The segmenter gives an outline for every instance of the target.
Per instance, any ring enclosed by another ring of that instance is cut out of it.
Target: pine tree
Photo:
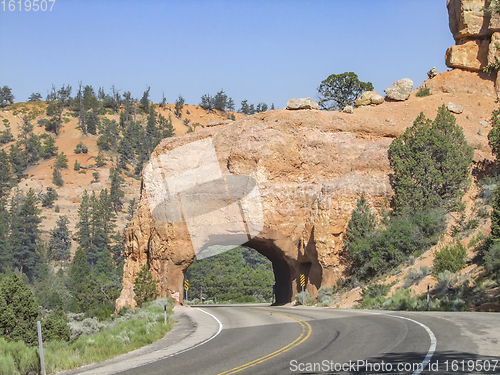
[[[47,115],[50,116],[49,120],[45,124],[45,130],[54,133],[57,137],[59,134],[59,132],[62,126],[62,112],[63,108],[61,103],[56,101],[52,101],[47,108]]]
[[[0,144],[6,144],[10,142],[14,141],[14,138],[11,131],[10,123],[8,122],[6,123],[4,123],[6,130],[0,132]]]
[[[225,111],[228,105],[228,98],[223,89],[216,94],[214,98],[214,102],[213,106],[215,110]]]
[[[111,182],[110,193],[112,204],[116,213],[120,212],[123,207],[123,201],[124,193],[121,187],[124,181],[115,168],[110,168],[110,178]]]
[[[168,120],[163,116],[159,114],[158,119],[158,126],[160,134],[160,138],[166,138],[170,137],[175,136],[175,134],[171,119],[170,116]]]
[[[13,181],[9,159],[8,155],[3,148],[0,152],[0,199],[6,195],[7,195],[10,190]]]
[[[43,341],[70,341],[71,332],[70,328],[68,324],[68,319],[66,315],[63,310],[59,307],[50,313],[49,316],[42,321],[42,333]]]
[[[118,148],[119,136],[118,125],[115,120],[111,120],[104,118],[100,127],[99,126],[99,131],[100,135],[97,141],[97,145],[101,151],[114,151]]]
[[[250,108],[248,104],[248,100],[243,100],[241,103],[241,107],[239,111],[238,112],[245,114],[250,114]]]
[[[0,336],[12,341],[22,341],[28,345],[32,345],[36,343],[37,337],[36,322],[39,316],[39,310],[33,294],[29,288],[23,284],[22,280],[17,275],[13,275],[4,279],[0,286]]]
[[[25,273],[31,281],[36,260],[36,245],[40,235],[40,231],[38,227],[42,220],[39,216],[42,210],[37,207],[38,203],[38,199],[33,189],[30,188],[19,210],[18,217],[16,221],[18,228],[12,229],[11,236],[15,233],[19,236],[16,241],[16,245],[13,249],[14,262],[14,266],[18,268],[21,274]]]
[[[62,176],[60,172],[60,169],[56,167],[54,167],[53,170],[53,176],[52,183],[57,186],[59,187],[63,186],[64,182],[62,178]]]
[[[235,110],[235,106],[234,102],[232,98],[229,98],[227,104],[227,108],[229,111],[233,111]]]
[[[9,159],[13,173],[16,177],[18,183],[24,176],[24,171],[27,166],[26,161],[20,148],[16,145],[11,145],[9,155]]]
[[[492,149],[492,153],[496,156],[497,160],[500,153],[500,110],[494,110],[492,114],[491,123],[492,128],[488,134],[489,145]]]
[[[208,94],[201,96],[201,101],[199,105],[202,108],[208,112],[206,113],[210,113],[213,109],[214,105],[214,98],[213,98]]]
[[[75,234],[78,243],[80,248],[86,253],[90,249],[91,245],[91,236],[90,221],[91,213],[90,198],[86,190],[83,193],[81,202],[78,210],[78,214],[79,220],[76,225],[77,232]]]
[[[150,109],[149,108],[150,103],[149,99],[150,87],[148,87],[148,88],[143,94],[143,96],[140,101],[140,108],[144,113],[148,113]]]
[[[494,196],[492,204],[493,208],[493,210],[491,216],[491,238],[496,241],[500,240],[500,185],[498,185],[495,190],[494,192]]]
[[[35,165],[41,157],[42,155],[42,146],[40,141],[40,137],[35,134],[30,134],[29,138],[27,140],[25,148],[25,152],[27,160],[26,161],[28,165]]]
[[[58,154],[56,159],[55,166],[54,168],[61,169],[67,169],[68,167],[68,159],[64,152],[62,152]]]
[[[45,159],[49,159],[57,155],[58,146],[55,146],[55,141],[53,137],[47,134],[42,134],[41,137],[43,140],[43,144],[41,147],[41,154],[40,156]]]
[[[177,118],[181,118],[182,114],[182,111],[184,104],[185,101],[181,94],[176,101],[175,105],[175,109],[174,113]]]
[[[50,231],[50,237],[49,245],[50,251],[50,259],[57,261],[64,261],[69,260],[70,256],[71,240],[71,233],[68,228],[69,221],[66,216],[60,216],[56,223],[56,227]]]
[[[132,220],[135,211],[136,205],[135,198],[134,198],[130,200],[127,212],[127,220]]]
[[[143,303],[157,299],[159,295],[157,288],[159,282],[153,278],[152,274],[147,265],[144,265],[139,272],[135,280],[133,289],[135,294],[134,299],[136,302],[138,307],[142,307]]]
[[[3,86],[0,90],[0,108],[3,108],[7,106],[8,103],[13,104],[15,98],[13,94],[12,95],[12,90],[11,88],[7,86]]]
[[[350,244],[360,238],[365,238],[372,233],[376,226],[376,217],[372,213],[364,194],[362,194],[360,198],[357,200],[355,209],[352,213],[348,224],[346,236],[344,240],[345,249],[349,251]]]
[[[377,223],[376,218],[372,213],[363,193],[360,198],[357,200],[355,209],[352,213],[348,224],[346,236],[343,242],[346,250],[353,262],[352,267],[353,273],[356,274],[372,256],[372,252],[370,246],[369,238],[374,231]]]
[[[69,275],[69,284],[72,295],[76,303],[76,308],[74,312],[86,311],[90,307],[88,295],[92,288],[90,281],[91,274],[89,265],[87,262],[87,258],[84,250],[80,247],[76,251],[71,264]]]
[[[148,156],[152,153],[154,149],[159,143],[161,139],[160,138],[159,130],[157,126],[157,122],[156,113],[153,106],[150,106],[149,112],[147,120],[146,131],[146,141]]]
[[[51,187],[47,187],[47,190],[45,195],[42,200],[42,207],[51,208],[53,207],[55,201],[58,197],[57,191]]]
[[[10,217],[9,213],[7,209],[7,203],[5,198],[0,198],[0,273],[6,273],[12,270],[13,258],[12,259],[11,243],[9,235],[10,227]]]

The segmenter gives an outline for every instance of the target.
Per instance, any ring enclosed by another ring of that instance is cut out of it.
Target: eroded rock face
[[[275,111],[248,117],[229,125],[209,128],[179,137],[165,139],[153,152],[152,159],[181,146],[210,137],[223,175],[249,176],[258,183],[261,196],[264,226],[261,232],[246,244],[269,258],[274,266],[278,302],[290,302],[300,289],[298,281],[301,272],[307,276],[307,288],[313,297],[322,285],[334,285],[345,269],[342,255],[343,245],[342,239],[351,213],[362,191],[368,196],[373,205],[381,203],[392,195],[388,177],[389,169],[387,150],[397,130],[361,124],[347,124],[342,114],[319,111]],[[116,304],[117,309],[126,305],[134,306],[133,282],[143,264],[149,264],[154,276],[160,280],[161,296],[171,296],[178,304],[183,302],[183,275],[194,259],[195,253],[186,224],[161,222],[153,219],[143,178],[141,198],[136,214],[127,230],[126,255],[122,293]],[[163,160],[163,165],[168,165],[169,160]],[[367,131],[372,133],[366,138]]]
[[[356,99],[354,103],[357,107],[371,105],[378,105],[383,103],[384,102],[384,98],[375,91],[366,91],[361,94],[359,98]]]
[[[388,98],[393,100],[402,101],[407,100],[409,97],[413,88],[413,82],[410,78],[405,78],[397,81],[389,87],[384,90]]]
[[[311,99],[312,98],[293,98],[288,100],[286,108],[288,110],[292,110],[311,109],[319,109],[319,104]]]
[[[500,30],[500,15],[484,11],[488,5],[488,1],[484,0],[448,0],[447,5],[449,16],[449,26],[457,45],[451,47],[447,50],[445,59],[447,67],[465,69],[475,71],[480,71],[494,60],[495,53],[498,56],[495,46],[499,39],[493,35]]]
[[[459,45],[451,46],[446,53],[445,60],[447,67],[466,69],[476,71],[481,71],[488,63],[488,57],[490,42],[489,40],[471,40]]]

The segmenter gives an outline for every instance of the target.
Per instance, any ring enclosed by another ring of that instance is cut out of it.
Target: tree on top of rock
[[[394,200],[394,206],[397,211],[416,210],[425,210],[437,208],[453,209],[457,207],[470,182],[469,171],[473,157],[473,148],[467,144],[462,128],[455,123],[455,118],[444,105],[439,108],[436,118],[433,122],[421,113],[411,127],[407,128],[404,134],[396,138],[391,144],[388,152],[390,164],[395,173],[391,177],[391,183],[395,191]]]
[[[340,110],[349,105],[353,105],[354,101],[365,91],[369,91],[373,90],[373,86],[371,82],[364,82],[360,81],[355,73],[351,72],[346,72],[341,74],[332,74],[322,81],[317,90],[320,99],[319,104],[322,109],[329,110]]]

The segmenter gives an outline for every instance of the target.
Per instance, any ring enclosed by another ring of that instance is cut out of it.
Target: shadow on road
[[[343,364],[327,363],[321,363],[322,368],[318,366],[312,371],[299,372],[302,374],[405,374],[411,374],[419,369],[424,359],[421,353],[410,353],[392,353],[377,357]],[[480,356],[471,353],[451,351],[436,351],[432,357],[429,363],[420,374],[500,374],[500,357]]]

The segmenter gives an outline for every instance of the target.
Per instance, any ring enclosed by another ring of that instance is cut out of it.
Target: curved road
[[[388,373],[401,374],[447,374],[460,373],[487,374],[500,373],[500,315],[487,313],[389,312],[353,310],[339,310],[298,307],[246,306],[204,306],[199,308],[205,317],[202,328],[213,325],[211,334],[199,343],[170,354],[164,358],[126,371],[116,372],[122,375],[142,374],[146,375],[161,374],[289,374],[293,373],[322,374]],[[429,363],[422,372],[421,365]]]

